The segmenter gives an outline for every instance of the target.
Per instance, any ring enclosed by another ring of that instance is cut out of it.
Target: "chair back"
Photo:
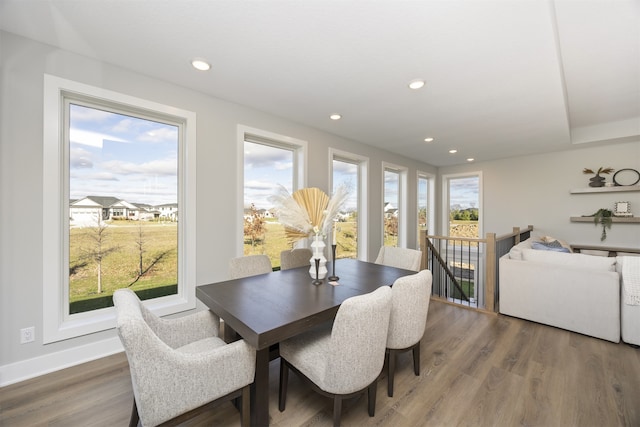
[[[399,349],[405,349],[419,342],[422,338],[425,331],[430,299],[432,284],[432,273],[428,270],[423,270],[416,274],[402,277],[396,280],[392,287],[392,307],[386,348]]]
[[[382,246],[374,263],[410,270],[418,272],[420,269],[421,258],[422,254],[421,251],[413,249],[387,246]]]
[[[129,289],[120,289],[114,292],[113,299],[116,312],[116,329],[125,350],[131,374],[133,391],[137,404],[137,409],[143,422],[156,419],[157,414],[151,409],[152,405],[147,403],[151,397],[149,391],[149,376],[148,371],[161,362],[160,357],[161,349],[168,350],[169,346],[160,339],[146,322],[143,313],[144,307],[135,293]],[[149,312],[150,316],[155,316]]]
[[[239,257],[231,259],[229,263],[229,274],[231,279],[235,279],[269,273],[273,271],[269,256],[260,254],[261,255],[252,255]]]
[[[360,390],[371,384],[381,372],[384,364],[385,353],[391,306],[391,289],[386,285],[369,294],[348,298],[342,303],[336,315],[331,332],[331,342],[327,356],[324,383],[330,386],[334,394],[349,394]]]
[[[310,261],[312,257],[312,251],[307,248],[296,248],[298,249],[285,250],[280,253],[281,266],[281,270],[286,270],[310,265]]]

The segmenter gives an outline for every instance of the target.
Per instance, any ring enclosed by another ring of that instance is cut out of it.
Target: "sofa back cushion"
[[[522,249],[522,259],[525,261],[531,261],[573,267],[578,267],[587,270],[593,270],[616,271],[616,257],[605,257],[586,255],[575,253],[567,253],[537,250],[533,249]]]
[[[532,248],[533,238],[529,238],[512,247],[509,252],[509,258],[512,259],[518,260],[522,260],[522,252],[524,249],[528,249]]]

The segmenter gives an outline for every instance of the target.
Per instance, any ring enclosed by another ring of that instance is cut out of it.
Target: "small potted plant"
[[[589,187],[603,187],[604,185],[605,178],[599,175],[602,174],[609,174],[615,171],[610,167],[601,167],[595,172],[588,168],[584,168],[583,171],[584,174],[594,174],[596,175],[590,179]]]
[[[602,226],[601,242],[605,240],[607,236],[606,233],[606,229],[611,227],[613,214],[612,210],[601,208],[594,215],[594,223],[597,227],[598,224]]]

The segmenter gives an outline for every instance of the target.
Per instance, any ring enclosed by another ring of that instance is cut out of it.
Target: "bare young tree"
[[[135,242],[138,252],[138,268],[135,279],[127,286],[130,287],[139,281],[143,276],[149,272],[169,254],[171,250],[160,252],[153,256],[149,264],[145,269],[144,262],[144,254],[147,252],[145,248],[146,246],[146,237],[144,231],[144,227],[140,221],[138,224],[138,231]]]
[[[145,252],[145,236],[143,227],[141,221],[138,221],[138,231],[135,244],[136,244],[138,250],[139,266],[138,273],[138,277],[143,275],[144,272],[143,267],[143,256]]]
[[[95,226],[88,228],[88,236],[92,242],[91,248],[83,250],[84,254],[84,258],[92,261],[96,264],[97,280],[97,292],[98,294],[102,293],[102,262],[106,256],[118,250],[117,246],[109,247],[107,245],[109,236],[107,223],[103,221],[101,213],[97,213],[95,221]]]

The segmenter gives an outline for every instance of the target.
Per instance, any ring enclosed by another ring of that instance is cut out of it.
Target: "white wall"
[[[591,176],[581,173],[584,168],[595,170],[602,166],[617,169],[629,168],[640,170],[640,141],[596,146],[583,144],[572,150],[552,153],[478,163],[455,167],[440,168],[439,174],[447,174],[481,170],[483,174],[484,200],[484,232],[495,232],[499,235],[511,232],[512,227],[532,225],[541,233],[553,236],[574,244],[604,245],[618,247],[640,247],[640,224],[614,223],[607,233],[607,240],[600,242],[601,228],[591,223],[573,223],[568,219],[572,216],[591,215],[601,208],[613,209],[614,201],[630,201],[634,216],[640,216],[640,192],[633,192],[585,194],[570,194],[570,189],[587,188]],[[611,183],[613,174],[603,175]]]
[[[241,243],[235,234],[236,224],[242,213],[234,210],[237,205],[236,182],[237,128],[238,124],[308,141],[309,152],[308,177],[307,185],[328,190],[329,175],[328,151],[331,147],[370,158],[369,187],[371,191],[369,202],[370,228],[361,231],[369,236],[368,255],[372,260],[382,242],[381,231],[382,206],[381,193],[381,165],[383,160],[407,167],[409,171],[409,204],[415,205],[417,170],[436,174],[436,168],[400,156],[332,135],[254,110],[206,96],[186,89],[0,31],[0,103],[0,238],[0,385],[33,375],[99,356],[116,350],[118,341],[113,330],[46,345],[42,344],[43,275],[42,270],[42,215],[47,215],[47,207],[42,203],[43,80],[44,73],[196,112],[197,126],[197,283],[202,284],[227,279],[227,260],[236,253]],[[21,345],[19,341],[19,329],[36,326],[35,342]],[[409,233],[408,245],[415,247],[415,225]],[[416,212],[409,212],[410,226],[417,222]],[[232,209],[220,209],[221,201]]]

